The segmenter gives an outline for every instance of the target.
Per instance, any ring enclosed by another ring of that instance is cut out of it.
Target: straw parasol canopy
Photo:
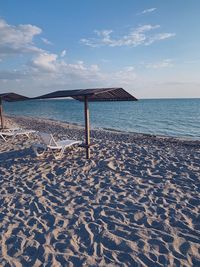
[[[89,110],[88,101],[137,101],[137,99],[129,93],[122,88],[114,87],[116,88],[105,88],[87,89],[67,90],[57,91],[37,97],[33,98],[36,99],[42,99],[57,98],[61,98],[70,97],[76,100],[83,101],[84,101],[85,126],[85,143],[84,147],[86,148],[86,158],[89,159],[90,157],[90,136],[89,115]]]
[[[1,124],[1,128],[4,128],[4,124],[3,111],[3,107],[2,102],[5,101],[11,102],[25,100],[29,99],[29,98],[22,95],[21,95],[14,93],[0,93],[0,116]]]

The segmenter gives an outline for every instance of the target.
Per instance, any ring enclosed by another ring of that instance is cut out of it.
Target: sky
[[[0,2],[0,93],[7,92],[14,92],[28,96],[36,96],[58,90],[107,87],[122,87],[138,98],[200,98],[200,18],[199,14],[200,6],[200,0],[68,0],[7,0]]]

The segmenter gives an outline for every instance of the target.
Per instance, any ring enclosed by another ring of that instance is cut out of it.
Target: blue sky
[[[100,87],[122,87],[139,98],[200,97],[200,18],[199,14],[200,6],[200,0],[173,0],[169,1],[159,0],[80,0],[50,0],[46,1],[32,0],[7,0],[0,3],[0,92],[13,91],[30,96],[34,96],[53,91],[63,89],[91,88]]]

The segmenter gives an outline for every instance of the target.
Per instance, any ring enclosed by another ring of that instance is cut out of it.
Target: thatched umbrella
[[[15,101],[26,100],[29,98],[15,93],[1,93],[0,96],[0,114],[1,126],[2,130],[4,128],[4,124],[3,109],[3,101],[13,102]]]
[[[85,89],[71,90],[67,90],[57,91],[34,98],[37,99],[59,98],[70,97],[80,101],[84,101],[85,126],[85,143],[84,147],[86,148],[86,158],[89,159],[90,157],[90,137],[89,116],[89,112],[88,101],[137,101],[137,99],[129,93],[127,92],[122,88],[98,88],[96,89]]]

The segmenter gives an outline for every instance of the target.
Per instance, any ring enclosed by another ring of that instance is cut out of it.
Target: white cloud
[[[177,35],[174,33],[158,33],[160,34],[155,34],[155,35],[150,37],[149,39],[145,44],[145,45],[149,45],[157,41],[168,39],[173,37]]]
[[[32,61],[31,65],[35,68],[40,69],[38,70],[49,71],[56,71],[56,63],[57,55],[55,54],[50,54],[45,52],[36,56]]]
[[[48,45],[52,45],[52,41],[51,43],[48,39],[44,38],[41,38],[41,39],[43,42],[44,43]]]
[[[34,57],[29,63],[18,70],[0,71],[0,91],[10,90],[10,88],[15,88],[15,91],[23,93],[27,95],[34,96],[47,92],[60,89],[100,87],[111,86],[113,87],[120,86],[124,87],[133,83],[137,77],[134,69],[132,66],[126,67],[117,71],[110,72],[106,72],[100,69],[100,67],[96,64],[87,64],[81,60],[73,63],[68,62],[57,55],[44,52]]]
[[[5,56],[15,54],[21,54],[23,53],[38,52],[42,50],[38,48],[33,44],[33,38],[37,35],[41,34],[42,30],[38,27],[30,24],[22,25],[15,26],[7,24],[5,20],[1,19],[0,20],[0,54],[1,56]]]
[[[66,50],[64,50],[62,51],[60,56],[63,57],[65,57],[66,53]]]
[[[173,60],[171,59],[165,59],[159,62],[149,63],[144,64],[146,68],[151,69],[157,69],[169,67],[173,66]]]
[[[33,60],[29,62],[28,69],[29,67],[29,73],[33,73],[42,77],[44,73],[45,80],[48,74],[50,79],[52,76],[54,79],[69,80],[69,78],[83,79],[86,80],[94,79],[98,75],[99,69],[98,65],[94,64],[88,65],[86,64],[82,61],[81,60],[74,63],[69,63],[57,55],[45,52],[35,56]]]
[[[148,8],[150,9],[146,9],[139,13],[137,14],[145,14],[154,12],[157,8]]]
[[[145,73],[137,71],[136,73],[134,66],[129,66],[113,71],[107,72],[101,69],[98,65],[94,64],[89,65],[81,60],[76,62],[68,62],[61,59],[57,54],[43,54],[34,58],[32,62],[18,70],[2,71],[0,69],[0,92],[13,90],[19,93],[29,96],[35,96],[57,90],[62,90],[82,88],[107,87],[123,87],[131,92],[131,91],[139,97],[170,97],[185,96],[189,97],[193,96],[200,97],[199,92],[199,79],[198,75],[194,73],[194,77],[190,75],[180,72],[178,76],[176,71],[173,77],[171,73],[166,76],[163,71],[159,76],[156,71],[148,76],[148,72]],[[173,59],[164,59],[164,60],[152,63],[143,63],[143,67],[156,69],[168,67],[173,64]],[[182,84],[178,84],[181,80]]]
[[[135,81],[137,76],[135,70],[133,66],[128,66],[116,72],[109,73],[107,77],[106,77],[109,82],[108,83],[109,86],[115,85],[120,86],[130,86]],[[110,82],[109,80],[110,78]]]
[[[181,95],[181,86],[175,84],[176,81],[188,80],[187,73],[182,75],[181,72],[178,78],[176,72],[173,81],[170,75],[167,79],[163,71],[158,76],[156,70],[154,77],[150,71],[137,73],[132,65],[113,71],[107,71],[103,70],[96,64],[88,64],[81,60],[74,62],[68,62],[65,56],[67,51],[65,50],[58,54],[49,52],[39,48],[34,43],[35,36],[41,34],[42,30],[36,26],[32,25],[19,25],[15,26],[7,24],[4,20],[0,19],[0,59],[6,64],[6,56],[15,55],[20,55],[28,54],[28,56],[19,61],[21,65],[16,69],[6,69],[1,63],[0,78],[0,92],[13,90],[19,93],[31,96],[34,96],[56,90],[63,89],[102,87],[110,87],[120,86],[131,91],[134,84],[134,90],[138,88],[141,93],[137,96],[159,96],[161,82],[170,81],[174,82],[171,86],[165,82],[166,96],[170,96],[167,90],[169,86],[172,92],[177,87]],[[97,38],[87,39],[81,42],[94,47],[100,46],[119,47],[121,46],[134,47],[141,45],[149,45],[155,42],[173,37],[176,33],[166,33],[160,32],[160,25],[154,25],[148,24],[141,25],[122,36],[116,36],[112,30],[95,31]],[[161,61],[146,63],[143,64],[143,69],[147,68],[158,69],[173,66],[173,59],[165,59]],[[193,72],[190,72],[190,77],[191,87],[195,88],[194,94],[199,88],[199,76],[191,78]],[[189,88],[185,82],[185,91]],[[23,61],[28,59],[28,62]],[[193,84],[196,80],[196,85]],[[102,61],[107,62],[103,59]],[[160,94],[162,96],[162,91]]]
[[[94,32],[97,36],[97,38],[83,38],[79,41],[83,44],[92,47],[99,47],[104,46],[117,47],[126,46],[135,47],[141,45],[149,45],[153,43],[158,41],[167,39],[175,36],[175,33],[155,33],[151,31],[153,31],[160,28],[160,25],[152,25],[148,24],[140,26],[132,30],[126,35],[123,36],[119,38],[112,38],[113,32],[112,30],[105,30],[99,31],[95,30]]]

